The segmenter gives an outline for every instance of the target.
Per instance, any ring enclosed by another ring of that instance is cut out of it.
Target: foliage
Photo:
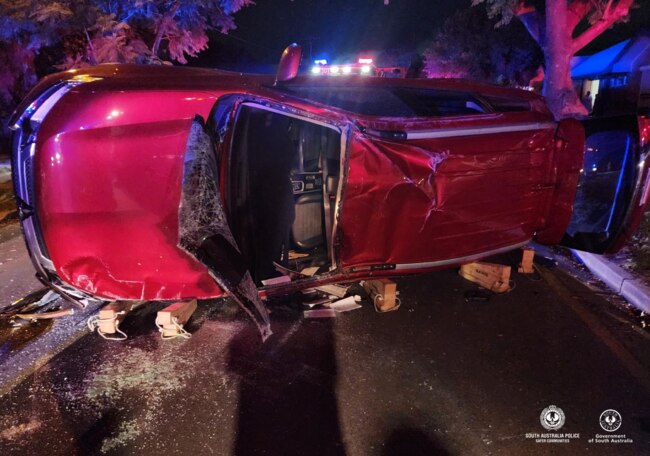
[[[425,69],[428,77],[450,77],[474,79],[514,85],[527,85],[536,72],[542,61],[542,54],[537,45],[528,35],[525,29],[519,23],[511,23],[499,28],[495,28],[497,21],[489,18],[484,8],[473,8],[465,10],[461,10],[446,20],[431,46],[425,52]]]
[[[572,87],[570,67],[571,57],[616,23],[626,20],[635,0],[472,0],[472,5],[486,4],[489,16],[498,19],[497,26],[508,24],[515,17],[519,18],[531,35],[542,47],[545,58],[546,78],[544,89],[549,107],[557,118],[585,115],[587,111],[581,103]]]
[[[187,64],[187,57],[196,55],[208,46],[208,31],[213,29],[225,33],[235,28],[233,14],[245,7],[254,4],[253,0],[0,0],[0,116],[6,118],[10,110],[35,82],[37,71],[35,61],[39,54],[57,55],[56,69],[66,69],[109,62],[132,63],[160,63],[166,60]]]
[[[503,26],[509,24],[515,15],[515,9],[520,0],[472,0],[472,6],[476,6],[483,3],[486,3],[487,10],[489,19],[493,19],[498,18],[497,27]]]

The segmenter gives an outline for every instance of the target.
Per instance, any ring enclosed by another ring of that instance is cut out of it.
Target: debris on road
[[[349,296],[345,298],[334,302],[323,304],[327,307],[337,312],[346,312],[358,309],[362,307],[358,302],[362,300],[360,296]]]
[[[20,313],[15,315],[16,318],[33,321],[38,320],[59,318],[67,316],[74,314],[74,309],[65,309],[63,310],[59,310],[47,311],[39,313]]]
[[[310,256],[310,254],[306,253],[301,253],[290,250],[288,254],[288,259],[290,260],[294,260],[299,259],[306,258]]]
[[[337,316],[337,312],[332,309],[317,309],[313,310],[305,310],[302,315],[306,318],[332,318]]]
[[[8,319],[13,327],[24,326],[16,319],[31,321],[60,318],[74,314],[74,309],[62,309],[60,305],[55,303],[58,299],[61,296],[48,288],[42,288],[14,302],[0,311],[0,318]]]
[[[324,285],[315,288],[318,290],[328,294],[333,295],[339,298],[344,298],[346,294],[349,287],[333,284],[328,285]]]
[[[287,275],[283,275],[278,277],[267,279],[261,281],[264,286],[277,285],[277,284],[288,283],[292,281],[291,277]]]
[[[328,297],[320,297],[315,299],[308,301],[303,302],[303,305],[312,308],[319,305],[323,305],[327,304],[331,302],[331,299]]]
[[[321,267],[315,266],[311,267],[308,267],[300,271],[300,272],[303,276],[307,276],[310,277],[317,273],[320,268]]]

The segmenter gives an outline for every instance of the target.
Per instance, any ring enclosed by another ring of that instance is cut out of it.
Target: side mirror
[[[281,82],[284,82],[295,78],[298,73],[300,63],[302,54],[302,48],[297,43],[293,43],[284,50],[281,56],[276,75],[275,84],[276,85]]]

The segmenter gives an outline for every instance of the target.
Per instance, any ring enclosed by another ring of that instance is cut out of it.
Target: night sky
[[[371,50],[403,48],[417,48],[445,19],[470,1],[418,0],[392,0],[389,5],[384,5],[382,0],[259,0],[256,6],[242,10],[236,17],[238,30],[233,33],[246,39],[277,49],[282,49],[291,41],[302,42],[307,52],[311,38],[314,54],[338,54]]]
[[[303,54],[306,59],[322,58],[347,60],[369,52],[391,52],[395,55],[420,52],[444,21],[457,10],[470,7],[471,0],[390,0],[390,5],[384,5],[382,0],[257,0],[254,6],[245,8],[235,15],[237,28],[227,36],[216,33],[212,34],[210,47],[193,64],[235,68],[276,63],[282,50],[290,43],[297,42],[303,46]],[[628,24],[620,24],[606,33],[585,49],[583,53],[590,54],[633,35],[641,28],[650,28],[650,0],[638,0],[641,9],[635,10]]]

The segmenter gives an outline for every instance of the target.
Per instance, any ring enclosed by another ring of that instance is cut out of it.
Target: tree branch
[[[627,16],[634,0],[619,0],[615,6],[612,6],[612,1],[610,0],[607,5],[608,9],[604,11],[602,18],[573,40],[572,47],[572,52],[575,53],[583,48],[609,28],[617,21]]]
[[[534,6],[527,4],[525,0],[523,0],[518,2],[513,12],[514,14],[526,28],[532,38],[540,45],[542,19],[541,16]]]
[[[86,27],[84,27],[84,30],[85,36],[87,40],[90,51],[90,56],[91,64],[93,65],[97,65],[96,52],[94,47],[90,36]]]
[[[591,0],[574,0],[569,4],[568,8],[567,23],[567,27],[573,32],[579,23],[587,16],[589,12],[595,8],[595,6]]]
[[[163,17],[160,22],[154,41],[152,46],[151,51],[154,56],[157,56],[160,45],[165,32],[167,27],[168,21],[171,21],[180,7],[180,1],[176,1],[171,9],[168,14]]]

